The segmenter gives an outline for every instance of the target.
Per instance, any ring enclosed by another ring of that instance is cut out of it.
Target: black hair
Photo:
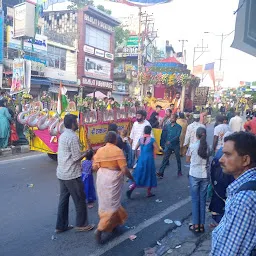
[[[147,95],[151,95],[153,94],[149,91],[148,90]]]
[[[180,94],[178,95],[182,94],[180,92],[175,92],[177,93],[174,95]]]
[[[223,116],[223,122],[226,121],[228,121],[228,117],[227,116]]]
[[[6,93],[3,91],[2,90],[0,94],[3,95]]]
[[[178,117],[178,115],[176,114],[172,114],[175,118],[176,120]]]
[[[86,160],[92,160],[94,153],[92,149],[88,150],[87,150],[85,154]]]
[[[197,138],[201,141],[200,142],[198,150],[198,154],[201,158],[206,159],[208,158],[209,154],[208,147],[206,139],[206,129],[202,127],[199,127],[196,132],[196,134]]]
[[[224,116],[220,115],[217,115],[216,118],[216,123],[223,123],[224,121]]]
[[[136,113],[136,115],[139,114],[146,118],[147,114],[148,113],[144,110],[138,110]]]
[[[66,116],[65,114],[64,120],[64,124],[65,128],[70,129],[72,129],[72,125],[76,123],[78,117],[75,115],[71,114],[67,114]]]
[[[174,106],[174,104],[170,104],[170,108],[172,106]]]
[[[250,166],[255,167],[256,165],[256,155],[255,151],[256,147],[256,136],[251,133],[240,131],[242,132],[237,132],[230,135],[224,138],[224,142],[231,141],[235,142],[234,143],[234,147],[239,156],[242,156],[249,155],[251,160]]]
[[[183,119],[185,118],[185,114],[181,112],[180,114],[179,112],[179,116],[182,120]]]
[[[116,145],[117,141],[117,133],[113,131],[109,131],[106,135],[105,139],[105,143],[109,143],[114,144]]]
[[[109,124],[108,128],[108,132],[112,131],[117,133],[118,132],[118,128],[117,124],[113,123]]]
[[[108,97],[104,97],[103,100],[109,99],[108,98]]]
[[[112,101],[116,100],[112,97],[109,97],[109,100],[114,100]]]
[[[148,125],[146,126],[145,126],[144,130],[144,134],[150,135],[152,130],[152,127]]]
[[[152,130],[152,127],[148,125],[149,126],[145,126],[144,129],[144,134],[146,135],[150,135]],[[145,137],[144,136],[144,140],[143,144],[145,144],[147,138]]]
[[[157,104],[156,108],[161,108],[162,110],[162,106],[158,105]]]
[[[170,109],[166,109],[166,113],[167,111],[171,113],[169,114],[172,114],[172,110]]]

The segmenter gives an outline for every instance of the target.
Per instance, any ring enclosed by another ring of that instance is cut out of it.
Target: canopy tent
[[[97,91],[94,93],[87,94],[88,97],[95,97],[99,99],[102,99],[108,96],[99,91]]]
[[[173,63],[182,64],[174,57],[168,57],[168,58],[160,60],[159,62],[164,63]]]

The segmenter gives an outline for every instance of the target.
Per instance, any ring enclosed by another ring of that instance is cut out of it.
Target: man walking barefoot
[[[56,228],[55,232],[60,233],[72,229],[73,227],[68,225],[69,217],[68,219],[69,207],[69,199],[70,194],[74,202],[76,210],[76,225],[75,229],[81,232],[85,231],[89,231],[93,229],[95,225],[88,225],[88,221],[86,201],[84,190],[84,186],[81,177],[81,161],[86,155],[81,153],[79,140],[75,132],[78,129],[77,116],[71,114],[65,115],[64,121],[65,131],[61,135],[59,139],[58,151],[58,155],[57,178],[59,179],[60,189],[60,193]]]

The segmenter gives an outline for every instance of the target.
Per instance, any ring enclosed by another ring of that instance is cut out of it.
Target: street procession
[[[237,0],[231,2],[196,0],[93,0],[0,0],[0,30],[1,34],[0,55],[0,185],[2,203],[1,216],[3,227],[0,237],[0,256],[81,256],[129,256],[160,256],[174,255],[251,256],[256,254],[256,78],[252,68],[256,65],[255,24],[256,6],[252,1]]]

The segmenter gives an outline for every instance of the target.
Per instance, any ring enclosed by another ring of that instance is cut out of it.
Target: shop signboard
[[[23,37],[28,37],[33,38],[35,34],[35,21],[34,23],[35,17],[35,4],[29,2],[25,2],[18,5],[14,6],[14,38]]]
[[[35,36],[35,40],[33,41],[30,39],[24,41],[24,50],[28,52],[32,52],[39,53],[43,55],[47,55],[47,37],[43,35],[36,34]],[[6,30],[7,34],[7,46],[8,48],[17,49],[21,49],[21,40],[14,38],[14,31],[12,26],[7,26]]]
[[[89,23],[94,25],[95,26],[102,29],[112,32],[114,31],[114,27],[111,26],[93,17],[86,14],[84,14],[84,20]]]
[[[94,54],[94,48],[90,46],[86,45],[84,45],[84,51],[85,53]]]
[[[86,55],[85,57],[84,64],[84,74],[87,78],[88,77],[105,80],[111,80],[111,63],[109,62],[94,58]]]
[[[114,59],[114,55],[108,52],[106,52],[102,50],[92,47],[88,45],[84,45],[84,48],[83,49],[85,53],[89,53],[89,54],[97,56],[103,58],[110,60],[113,60]]]
[[[126,46],[129,47],[138,47],[138,45],[139,41],[138,36],[130,36],[127,41]]]
[[[90,78],[87,78],[83,77],[82,82],[82,86],[96,87],[99,88],[111,90],[113,89],[113,83],[111,82],[98,80]]]
[[[207,104],[209,89],[209,87],[197,87],[195,91],[194,99],[193,104],[196,106],[203,106]]]

